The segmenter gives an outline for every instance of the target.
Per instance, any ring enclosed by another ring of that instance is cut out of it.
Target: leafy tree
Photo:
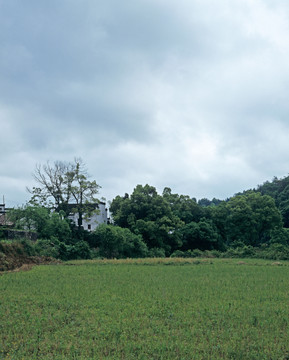
[[[63,210],[67,217],[71,211],[72,211],[78,214],[78,228],[82,228],[83,214],[92,212],[91,204],[99,202],[95,195],[98,193],[100,186],[94,181],[88,180],[88,175],[83,162],[81,159],[75,159],[74,163],[69,162],[69,163],[57,161],[52,165],[48,162],[44,165],[36,165],[34,173],[34,178],[39,185],[39,187],[33,187],[33,190],[27,189],[32,195],[30,202],[33,205],[39,205],[57,209],[57,211]],[[72,203],[76,206],[71,207]]]
[[[14,228],[31,231],[36,231],[39,238],[47,239],[56,238],[60,241],[68,243],[71,241],[72,233],[68,221],[64,217],[64,213],[51,212],[49,209],[39,206],[31,206],[27,205],[20,208],[14,209],[9,211],[9,218],[14,224]]]
[[[130,208],[130,201],[129,196],[130,195],[126,194],[122,197],[118,195],[114,198],[110,204],[110,213],[112,214],[114,223],[119,226],[122,227],[129,227],[130,222],[134,223],[135,222],[135,218],[133,214],[131,213]]]
[[[203,218],[199,223],[193,222],[187,224],[178,230],[181,235],[182,243],[183,243],[181,249],[184,250],[191,250],[195,249],[204,250],[218,249],[220,246],[220,236],[217,231],[217,230],[212,221]]]
[[[260,193],[251,192],[244,195],[238,195],[230,199],[226,205],[228,212],[228,216],[226,220],[226,232],[228,243],[230,244],[236,241],[240,241],[247,245],[257,246],[270,240],[270,232],[275,229],[282,229],[282,222],[281,215],[275,204],[274,199],[267,195],[262,196]]]
[[[171,189],[166,187],[163,192],[163,197],[169,204],[171,208],[172,213],[185,223],[187,224],[193,221],[198,222],[205,214],[205,210],[201,206],[197,204],[196,199],[190,197],[186,195],[172,194]]]
[[[274,177],[272,181],[267,181],[257,187],[257,189],[245,191],[243,194],[245,194],[253,191],[261,193],[263,195],[269,195],[275,200],[277,208],[280,210],[282,216],[284,227],[289,228],[289,176],[281,178]]]
[[[214,198],[211,200],[210,200],[206,198],[201,198],[203,199],[198,200],[198,204],[203,207],[214,206],[220,205],[219,204],[223,201],[215,198]]]
[[[270,234],[271,236],[270,242],[271,244],[276,243],[282,244],[286,246],[288,246],[289,244],[289,229],[287,228],[275,228],[277,229],[273,229]]]
[[[218,205],[216,206],[212,206],[208,207],[208,218],[212,220],[212,221],[216,227],[218,232],[222,239],[222,242],[225,243],[227,239],[227,235],[226,231],[227,231],[226,225],[227,221],[227,217],[229,216],[229,211],[225,200]]]
[[[127,193],[124,197],[117,196],[112,202],[110,207],[110,211],[113,217],[115,224],[119,226],[128,228],[136,234],[142,236],[149,249],[152,248],[164,248],[167,253],[170,253],[171,249],[175,248],[179,246],[177,237],[174,234],[176,229],[184,224],[178,217],[173,214],[170,204],[168,202],[163,196],[159,195],[154,187],[147,185],[137,185],[130,197]]]
[[[68,222],[64,217],[64,213],[62,212],[59,213],[55,212],[51,212],[53,213],[49,213],[48,221],[47,221],[43,227],[44,228],[39,228],[39,236],[42,238],[48,238],[55,237],[60,240],[59,241],[67,243],[71,243],[72,241],[72,232]]]
[[[131,209],[136,219],[144,219],[150,221],[155,221],[164,216],[171,216],[171,210],[168,203],[164,200],[162,196],[158,194],[156,190],[153,186],[145,185],[146,186],[137,185],[132,194],[130,199],[131,201]]]
[[[276,203],[281,213],[283,221],[284,227],[289,228],[289,185],[288,185],[284,187],[281,192],[279,192],[276,196]]]
[[[17,229],[32,231],[37,231],[39,234],[46,224],[49,218],[49,211],[47,208],[40,206],[32,206],[26,205],[21,207],[10,210],[8,214],[9,221],[10,221],[14,224],[14,228]]]
[[[271,182],[267,181],[261,185],[257,186],[257,191],[261,193],[263,195],[268,195],[277,200],[278,196],[284,191],[289,184],[289,176],[282,178],[279,179],[275,176]]]
[[[124,197],[117,196],[112,202],[110,208],[110,212],[112,213],[114,221],[117,225],[124,227],[131,227],[137,220],[142,219],[146,221],[155,221],[161,217],[166,216],[170,216],[172,215],[170,207],[168,203],[157,193],[156,189],[152,186],[147,185],[143,186],[141,185],[137,185],[130,197],[127,193]]]

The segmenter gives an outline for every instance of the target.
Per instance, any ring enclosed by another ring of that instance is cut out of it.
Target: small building
[[[1,226],[5,225],[5,204],[0,204],[0,226]]]
[[[5,207],[5,203],[3,202],[4,203],[0,204],[0,226],[9,226],[13,225],[12,222],[8,221],[7,218],[7,210],[10,210]]]
[[[4,214],[5,212],[5,204],[3,203],[4,204],[0,204],[0,214]]]
[[[108,218],[106,205],[103,201],[98,203],[92,204],[89,205],[90,209],[89,214],[84,213],[83,216],[82,225],[84,230],[86,230],[90,232],[95,230],[100,224],[107,224],[108,222]],[[69,204],[70,207],[72,211],[68,217],[71,220],[77,225],[78,225],[79,214],[78,213],[73,211],[73,209],[77,207],[76,206],[75,204]]]

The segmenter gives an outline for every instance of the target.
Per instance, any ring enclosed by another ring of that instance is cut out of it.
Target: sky
[[[75,157],[82,158],[91,177],[102,187],[99,196],[111,200],[118,195],[131,194],[136,185],[153,185],[161,194],[164,187],[170,187],[172,192],[198,198],[214,198],[225,199],[273,178],[287,176],[289,167],[289,103],[288,99],[289,69],[289,2],[284,0],[121,0],[0,0],[0,203],[5,195],[6,206],[15,207],[23,204],[31,197],[25,188],[36,186],[32,175],[37,164],[58,161],[73,161]]]

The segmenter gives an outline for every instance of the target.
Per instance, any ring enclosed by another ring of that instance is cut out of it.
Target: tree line
[[[71,163],[57,162],[53,164],[37,165],[34,172],[34,178],[39,186],[29,189],[32,198],[26,205],[10,212],[9,216],[15,228],[36,231],[39,239],[30,246],[29,251],[42,255],[49,255],[63,259],[101,257],[110,258],[180,256],[192,256],[205,252],[221,256],[226,253],[244,255],[273,251],[289,255],[289,176],[279,179],[275,177],[271,182],[268,181],[254,189],[247,190],[225,200],[213,199],[198,199],[174,193],[167,186],[160,195],[152,185],[137,185],[131,194],[117,195],[110,204],[110,212],[113,220],[112,224],[102,224],[93,232],[84,231],[82,227],[83,218],[93,211],[90,204],[99,202],[96,196],[100,188],[96,181],[91,181],[81,159],[76,159]],[[68,220],[71,211],[78,213],[78,225]]]
[[[162,249],[166,256],[170,256],[178,250],[178,253],[191,251],[195,249],[225,251],[229,248],[242,247],[246,246],[259,247],[265,244],[279,243],[285,245],[289,245],[289,233],[286,227],[286,219],[271,196],[259,191],[252,190],[245,193],[236,195],[224,201],[203,199],[199,201],[186,195],[173,194],[170,188],[165,188],[162,194],[158,194],[154,187],[147,185],[137,185],[131,195],[118,196],[113,200],[110,208],[116,225],[129,229],[135,234],[141,235],[149,249]]]

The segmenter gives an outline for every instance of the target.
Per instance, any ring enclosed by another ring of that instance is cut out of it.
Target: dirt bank
[[[34,256],[28,256],[25,252],[25,250],[22,244],[16,242],[14,243],[8,243],[0,242],[0,272],[9,271],[19,269],[26,270],[30,269],[33,265],[46,264],[60,263],[60,261],[50,257]]]

